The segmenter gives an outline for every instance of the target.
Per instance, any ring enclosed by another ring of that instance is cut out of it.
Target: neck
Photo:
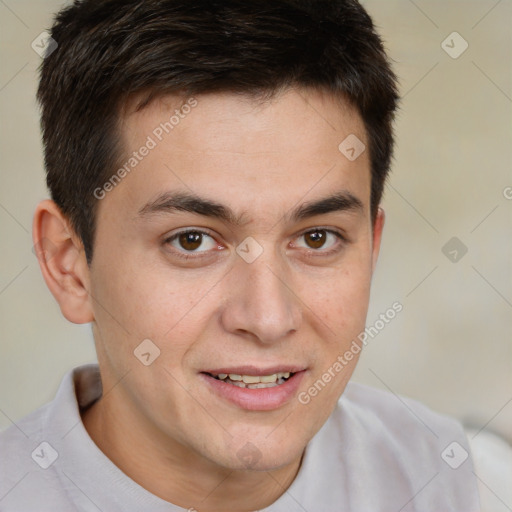
[[[286,466],[270,471],[234,470],[219,466],[183,445],[167,437],[162,438],[162,433],[152,431],[131,414],[127,418],[126,411],[116,410],[116,401],[110,395],[107,400],[100,399],[82,414],[83,423],[90,437],[106,456],[129,477],[148,491],[164,500],[186,509],[196,509],[202,512],[223,512],[227,510],[239,512],[259,510],[267,507],[276,501],[288,488],[296,477],[301,462],[301,458]]]

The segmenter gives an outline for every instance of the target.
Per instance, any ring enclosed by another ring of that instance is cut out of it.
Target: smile
[[[302,367],[278,367],[263,369],[248,367],[226,368],[201,372],[200,375],[211,392],[222,400],[226,401],[240,409],[256,411],[268,411],[280,408],[290,402],[296,394],[307,370]]]
[[[209,374],[214,378],[228,384],[230,384],[241,388],[256,389],[272,388],[283,384],[294,374],[289,372],[280,372],[269,375],[256,376],[250,375],[242,375],[231,373],[230,374],[222,373],[215,375]]]

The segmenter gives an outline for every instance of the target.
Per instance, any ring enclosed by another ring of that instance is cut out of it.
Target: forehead
[[[239,205],[241,210],[248,211],[251,204],[255,211],[266,212],[276,203],[281,203],[285,209],[291,208],[290,201],[307,200],[343,189],[353,193],[365,204],[369,201],[370,177],[368,151],[363,151],[357,160],[351,161],[339,148],[348,137],[356,137],[363,147],[367,146],[366,132],[361,117],[351,105],[319,91],[289,89],[266,101],[227,93],[200,95],[193,98],[169,96],[156,99],[139,111],[134,110],[135,101],[128,105],[120,125],[123,149],[122,166],[130,161],[135,164],[111,196],[129,195],[132,199],[131,210],[139,210],[145,202],[168,190],[179,190],[219,199],[226,204]]]
[[[121,122],[121,134],[125,145],[129,148],[151,133],[158,139],[160,135],[188,148],[187,143],[192,143],[192,149],[205,151],[222,149],[227,152],[261,153],[272,148],[279,150],[305,148],[320,149],[338,141],[341,135],[354,132],[366,143],[365,127],[357,110],[347,100],[316,89],[291,88],[278,92],[268,99],[226,92],[205,94],[193,97],[170,95],[158,97],[140,109],[135,109],[144,97],[135,96],[124,107]],[[260,147],[263,142],[267,143],[267,147]],[[173,137],[166,137],[172,132]]]

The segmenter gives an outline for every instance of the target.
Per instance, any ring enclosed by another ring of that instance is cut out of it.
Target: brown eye
[[[345,236],[338,232],[330,229],[316,228],[305,232],[304,232],[298,237],[299,243],[293,243],[294,246],[308,250],[312,254],[317,253],[318,256],[325,256],[339,252],[344,247],[347,242]]]
[[[179,234],[178,240],[182,248],[188,251],[193,251],[200,247],[202,242],[203,237],[201,233],[197,232],[191,232],[187,232]]]
[[[305,239],[308,246],[314,249],[318,249],[322,247],[325,243],[327,236],[326,230],[317,230],[304,234]]]
[[[186,230],[176,233],[165,240],[165,243],[171,246],[174,252],[180,255],[194,254],[199,255],[204,255],[218,246],[212,236],[205,232],[197,230]]]

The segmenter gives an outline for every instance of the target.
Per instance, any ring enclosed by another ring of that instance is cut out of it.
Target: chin
[[[222,460],[221,465],[233,470],[268,471],[272,471],[294,463],[302,456],[306,443],[291,443],[288,437],[286,444],[281,440],[273,443],[269,441],[262,436],[262,439],[253,441],[247,440],[236,446],[230,446],[227,453],[219,454],[218,459]]]

